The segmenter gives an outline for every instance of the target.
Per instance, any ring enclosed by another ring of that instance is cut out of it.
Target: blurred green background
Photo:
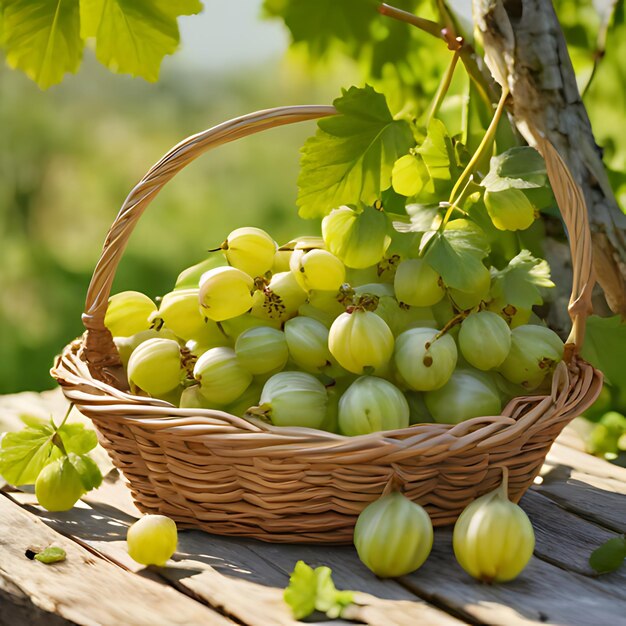
[[[350,72],[324,73],[324,81],[302,75],[301,67],[281,60],[288,41],[280,26],[259,20],[260,2],[246,0],[235,10],[227,7],[181,20],[183,50],[163,64],[161,80],[156,84],[112,74],[97,64],[88,53],[80,72],[44,93],[22,74],[0,65],[0,393],[54,387],[48,372],[55,355],[83,330],[80,318],[89,281],[108,228],[127,194],[153,163],[183,138],[228,119],[255,110],[285,104],[330,103],[344,84],[357,80]],[[282,243],[299,234],[319,230],[319,224],[298,219],[295,205],[299,147],[315,129],[312,122],[269,131],[222,147],[192,164],[164,189],[140,221],[117,274],[114,290],[138,289],[154,297],[170,290],[179,271],[205,257],[205,251],[219,245],[231,229],[248,224],[263,227]]]

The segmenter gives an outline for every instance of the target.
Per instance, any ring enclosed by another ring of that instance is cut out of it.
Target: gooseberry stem
[[[469,309],[462,311],[448,321],[435,337],[435,341],[436,340],[443,336],[447,332],[456,325],[462,322],[474,309]]]
[[[450,86],[459,57],[459,49],[455,50],[450,63],[447,68],[442,80],[439,85],[431,106],[426,118],[425,126],[428,127],[430,123],[435,116],[441,105]]]
[[[509,94],[508,89],[503,89],[501,96],[499,100],[493,117],[481,142],[459,178],[452,189],[449,200],[450,206],[447,211],[442,222],[441,229],[445,228],[455,206],[454,202],[458,192],[469,180],[473,171],[477,164],[491,147],[497,130],[498,124],[504,111],[505,104]]]
[[[55,426],[55,430],[59,431],[58,430],[63,427],[67,420],[75,404],[71,403],[70,403],[62,421],[59,426]]]

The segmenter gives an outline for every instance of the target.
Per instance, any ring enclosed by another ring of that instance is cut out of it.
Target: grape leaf
[[[295,619],[302,619],[310,615],[315,610],[323,612],[329,617],[333,619],[341,616],[344,608],[353,602],[354,591],[338,591],[332,580],[330,568],[323,566],[314,569],[302,561],[298,561],[290,577],[289,586],[285,589],[283,597],[286,603],[290,606]]]
[[[307,140],[302,150],[301,169],[298,181],[299,190],[297,202],[302,217],[321,217],[340,205],[360,203],[373,204],[391,184],[391,171],[396,160],[415,144],[408,122],[401,120],[393,120],[384,96],[369,86],[362,88],[351,87],[333,102],[339,114],[319,120],[317,134]]]
[[[61,82],[66,72],[76,73],[82,59],[83,43],[80,34],[79,0],[40,0],[36,2],[29,0],[4,0],[2,4],[2,23],[3,44],[6,54],[6,60],[11,67],[22,70],[43,89]]]
[[[98,466],[90,457],[84,454],[79,455],[74,453],[69,453],[68,456],[70,462],[76,470],[79,475],[85,491],[89,491],[100,486],[102,482],[102,475]]]
[[[616,537],[609,540],[593,551],[589,558],[589,564],[597,573],[607,573],[617,570],[622,564],[626,558],[626,536]]]
[[[550,279],[550,269],[547,261],[533,257],[529,250],[523,250],[513,258],[503,270],[493,272],[492,287],[492,293],[494,297],[501,298],[507,303],[522,309],[529,309],[534,305],[542,304],[543,300],[540,289],[554,287],[554,283]]]
[[[62,456],[61,450],[51,442],[55,432],[54,428],[48,424],[42,424],[37,426],[29,426],[17,432],[10,432],[5,434],[0,445],[0,473],[9,484],[16,485],[33,484],[44,466]]]
[[[430,231],[425,234],[421,242],[423,257],[441,276],[446,286],[463,291],[470,285],[474,283],[474,278],[481,269],[482,259],[488,255],[489,247],[483,231],[474,223],[464,219],[450,221],[444,230]]]
[[[34,558],[39,561],[46,564],[50,564],[66,560],[66,554],[65,550],[59,547],[51,546],[35,554]]]
[[[585,340],[582,350],[582,356],[593,365],[602,371],[608,383],[622,390],[626,390],[626,369],[624,365],[624,354],[626,354],[626,323],[622,321],[619,315],[607,318],[603,318],[594,315],[587,318]]]
[[[80,33],[83,38],[96,37],[96,56],[101,63],[113,71],[142,77],[149,81],[158,81],[160,65],[163,57],[176,51],[180,39],[177,21],[177,16],[194,14],[202,11],[202,3],[198,0],[80,0]]]

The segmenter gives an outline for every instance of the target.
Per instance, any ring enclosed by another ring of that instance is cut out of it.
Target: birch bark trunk
[[[550,0],[473,0],[475,22],[482,36],[486,62],[498,82],[507,86],[511,94],[509,111],[519,131],[533,145],[533,131],[541,131],[557,149],[584,193],[592,232],[595,275],[604,291],[606,301],[612,311],[626,317],[626,216],[620,209],[610,186],[602,161],[601,150],[596,144],[589,119],[578,90],[573,69],[559,22]]]

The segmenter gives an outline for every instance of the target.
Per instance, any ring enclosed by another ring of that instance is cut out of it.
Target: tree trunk
[[[507,85],[512,95],[509,110],[519,131],[532,146],[535,142],[534,137],[538,130],[555,146],[584,194],[592,233],[595,277],[603,288],[607,303],[612,311],[626,317],[626,216],[621,212],[611,188],[602,161],[600,148],[596,145],[588,116],[578,90],[574,72],[560,25],[551,3],[547,0],[474,0],[474,20],[482,36],[486,63],[501,86]],[[548,255],[558,253],[552,244],[552,250],[547,250]]]

